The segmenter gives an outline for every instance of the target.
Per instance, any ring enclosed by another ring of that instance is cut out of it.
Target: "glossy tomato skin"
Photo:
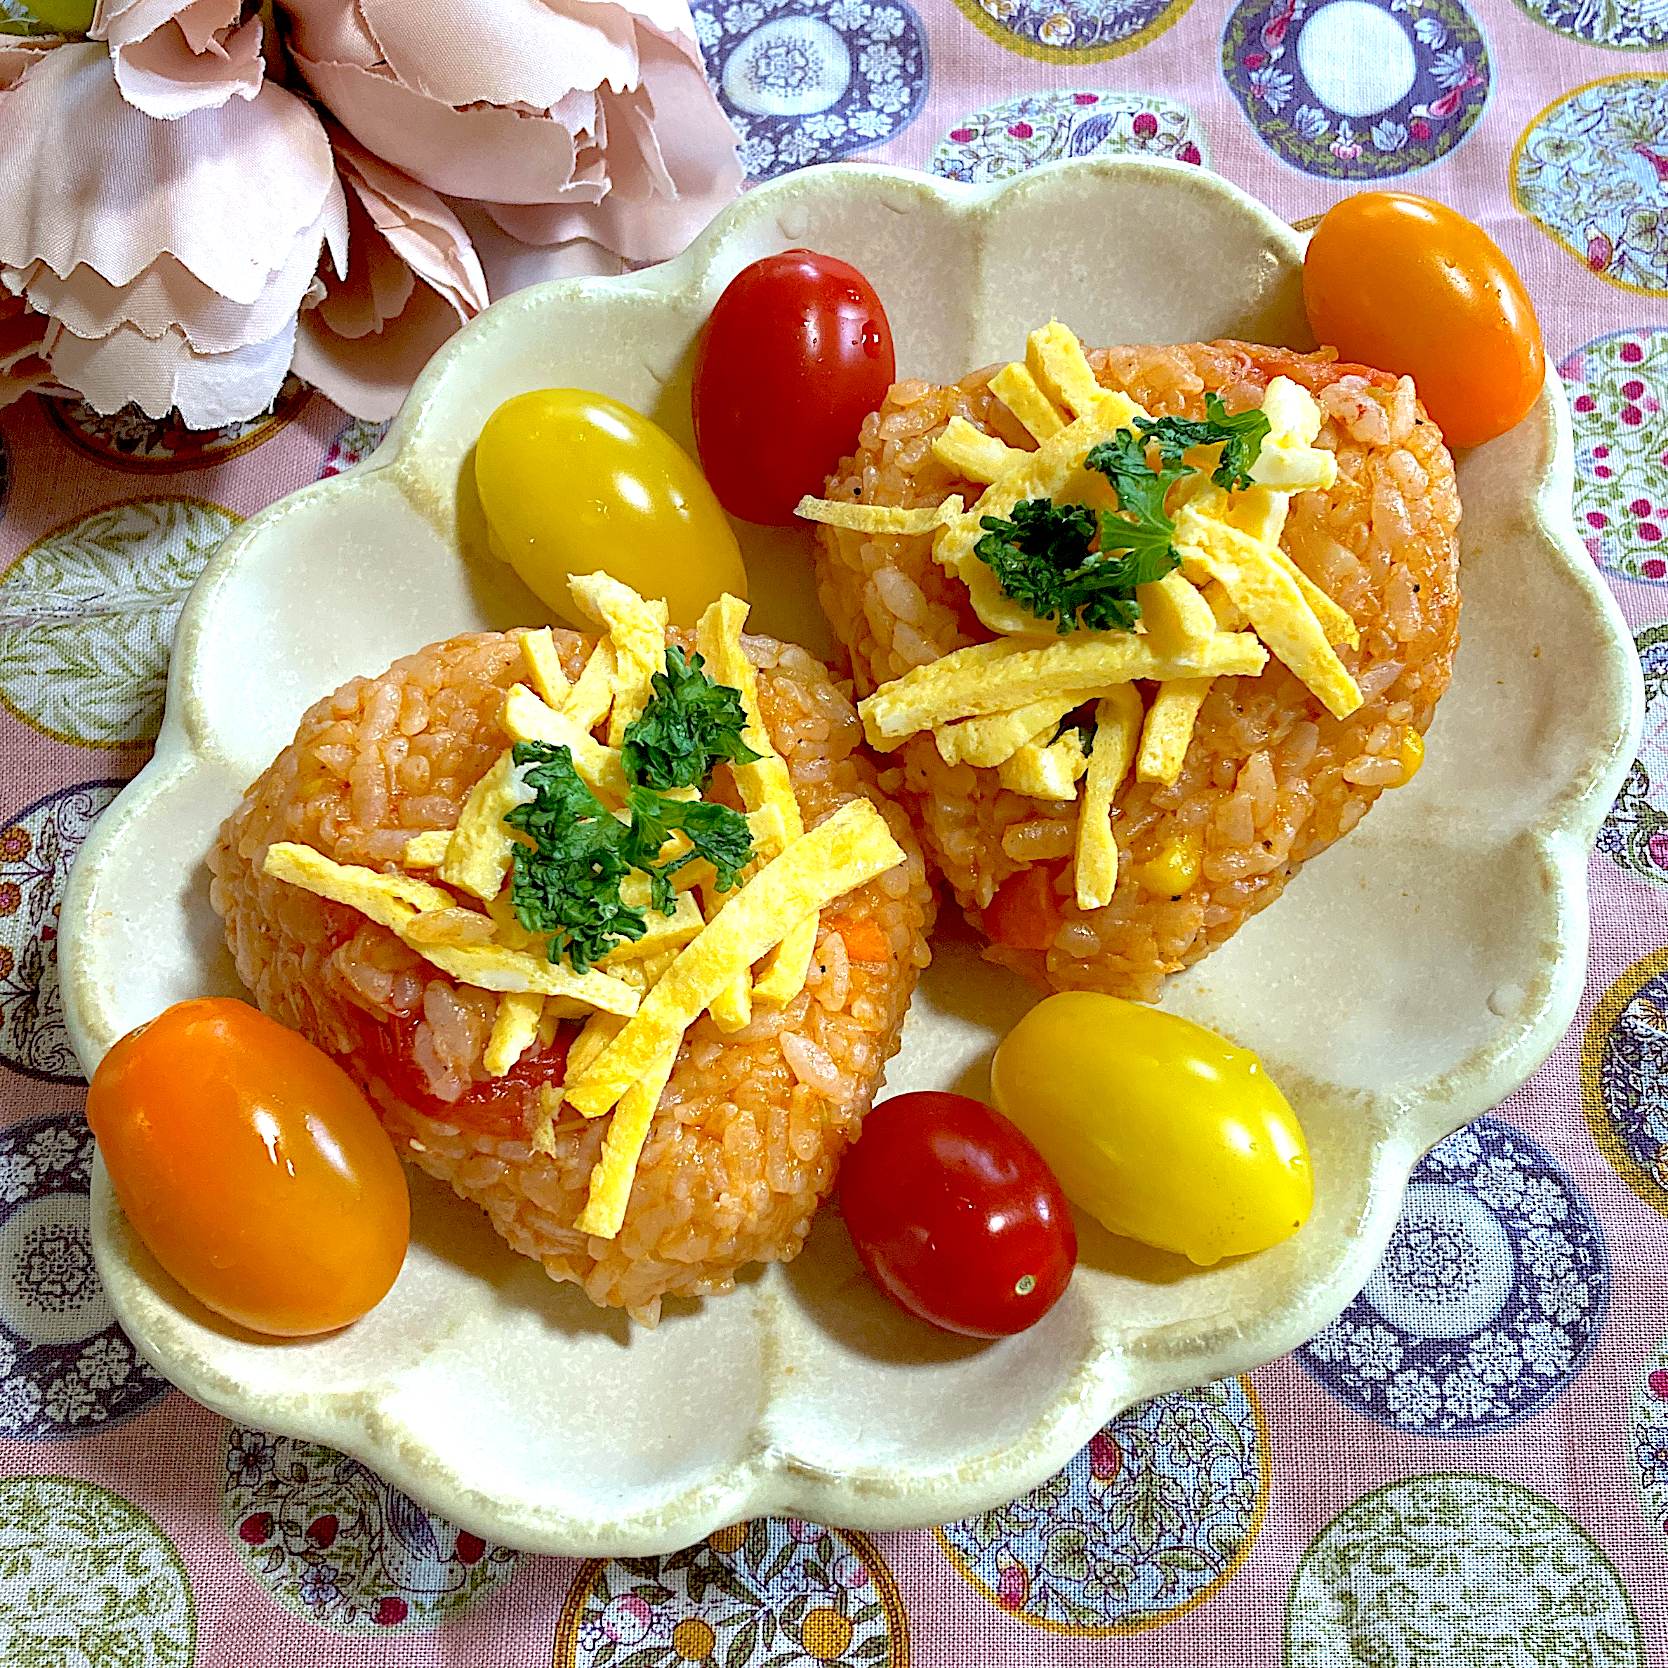
[[[755,262],[733,278],[713,310],[699,347],[693,386],[693,420],[701,465],[725,509],[742,520],[771,525],[790,525],[801,496],[822,494],[827,477],[855,447],[863,418],[880,405],[896,376],[893,339],[884,308],[869,281],[852,265],[808,250],[796,249]]]
[[[991,1066],[992,1099],[1032,1140],[1063,1180],[1071,1199],[1111,1231],[1177,1253],[1202,1266],[1267,1248],[1295,1233],[1312,1211],[1314,1181],[1305,1137],[1294,1113],[1253,1053],[1178,1015],[1103,994],[1075,990],[1051,995],[1033,1007],[1000,1044]]]
[[[1507,257],[1479,226],[1440,203],[1406,193],[1368,191],[1335,204],[1314,230],[1304,262],[1304,298],[1311,328],[1321,345],[1336,347],[1342,359],[1413,377],[1420,398],[1452,447],[1470,447],[1504,433],[1529,413],[1545,380],[1545,355],[1540,329],[1529,295]]]
[[[869,1112],[860,1139],[843,1161],[839,1187],[845,1222],[867,1272],[901,1307],[943,1329],[976,1337],[1001,1337],[1023,1331],[1040,1320],[1064,1292],[1077,1258],[1076,1235],[1065,1194],[1036,1149],[1011,1121],[971,1098],[949,1093],[917,1092],[890,1098]]]
[[[239,1000],[202,999],[180,1003],[118,1041],[99,1064],[89,1092],[88,1117],[127,1219],[167,1271],[207,1307],[257,1332],[302,1337],[336,1329],[366,1314],[392,1288],[409,1243],[409,1196],[402,1166],[368,1102],[339,1066],[304,1038]]]
[[[725,592],[746,599],[748,581],[734,533],[695,462],[663,429],[631,408],[600,394],[574,389],[547,389],[516,396],[500,405],[484,426],[475,452],[474,477],[493,548],[549,608],[575,626],[593,629],[575,610],[568,588],[569,576],[604,571],[645,597],[667,601],[671,624],[693,628],[703,610]]]
[[[995,942],[1014,949],[1045,951],[1051,948],[1064,918],[1053,883],[1060,870],[1059,864],[1037,864],[1008,876],[998,889],[980,918],[986,934]]]

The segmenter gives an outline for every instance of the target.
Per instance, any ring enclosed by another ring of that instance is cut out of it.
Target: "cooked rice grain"
[[[919,847],[900,808],[877,793],[851,704],[806,651],[757,636],[744,640],[759,673],[761,716],[787,764],[809,826],[861,793],[877,802],[909,861],[839,901],[824,916],[874,925],[891,949],[886,964],[850,963],[838,934],[822,931],[805,991],[791,1004],[726,1037],[705,1016],[690,1029],[647,1139],[621,1234],[609,1242],[574,1231],[609,1119],[585,1122],[565,1105],[557,1117],[553,1158],[530,1147],[540,1076],[536,1052],[504,1080],[488,1081],[482,1062],[497,998],[446,978],[379,925],[261,872],[269,843],[300,840],[340,862],[394,868],[410,834],[454,825],[469,790],[507,745],[495,718],[506,689],[524,675],[517,636],[492,633],[457,637],[402,660],[379,678],[354,680],[307,712],[297,734],[228,819],[210,856],[211,894],[241,975],[263,1009],[336,1055],[366,1090],[401,1153],[485,1209],[506,1241],[594,1299],[652,1322],[664,1295],[728,1291],[741,1265],[795,1256],[894,1050],[915,979],[926,964],[934,904]],[[559,630],[555,636],[569,678],[576,678],[594,640]],[[713,793],[739,805],[722,768]],[[690,650],[693,634],[670,634]]]
[[[1339,651],[1368,699],[1348,720],[1338,721],[1277,661],[1256,679],[1217,679],[1201,712],[1181,777],[1173,787],[1126,782],[1116,798],[1116,834],[1125,855],[1116,892],[1104,909],[1079,911],[1070,861],[1054,871],[1063,924],[1046,952],[990,945],[985,953],[1049,989],[1090,988],[1151,1000],[1165,976],[1205,956],[1278,895],[1297,868],[1354,826],[1401,768],[1395,757],[1406,725],[1423,733],[1449,680],[1458,637],[1458,502],[1452,458],[1404,379],[1278,349],[1225,342],[1169,347],[1118,347],[1088,354],[1101,384],[1127,392],[1155,415],[1203,416],[1206,390],[1220,391],[1230,411],[1259,404],[1269,380],[1284,374],[1313,392],[1326,418],[1317,443],[1337,454],[1337,486],[1294,496],[1283,544],[1302,569],[1355,617],[1362,647]],[[825,526],[818,528],[818,596],[849,656],[859,694],[990,634],[972,613],[965,587],[933,561],[930,536],[877,537]],[[880,781],[906,803],[931,857],[975,925],[1001,883],[1016,871],[1059,855],[1060,833],[1045,821],[1060,809],[1001,789],[996,770],[946,765],[925,732],[891,755]],[[989,391],[992,366],[947,387],[903,381],[863,424],[858,450],[828,482],[828,496],[879,505],[933,505],[957,491],[971,504],[984,488],[955,476],[931,454],[932,441],[954,415],[1025,450],[1036,444]],[[1179,897],[1147,893],[1131,872],[1188,838],[1203,841],[1200,879]]]

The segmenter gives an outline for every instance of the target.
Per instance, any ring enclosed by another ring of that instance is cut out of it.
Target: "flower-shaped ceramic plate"
[[[1058,1468],[1111,1415],[1134,1400],[1248,1369],[1290,1349],[1343,1309],[1376,1266],[1417,1155],[1525,1081],[1571,1021],[1585,969],[1587,851],[1635,743],[1642,695],[1628,634],[1573,534],[1569,425],[1555,376],[1519,429],[1463,460],[1465,642],[1421,772],[1206,963],[1170,984],[1164,1002],[1258,1050],[1302,1115],[1316,1161],[1318,1208],[1298,1236],[1265,1254],[1202,1272],[1081,1225],[1082,1261],[1066,1298],[1030,1333],[987,1346],[935,1333],[891,1308],[863,1278],[837,1214],[825,1211],[800,1259],[745,1276],[732,1296],[669,1308],[658,1331],[635,1330],[507,1250],[475,1209],[415,1176],[413,1246],[393,1293],[368,1319],[321,1341],[264,1343],[218,1322],[162,1273],[126,1224],[100,1169],[92,1197],[95,1250],[119,1319],[154,1362],[191,1395],[240,1422],[321,1440],[360,1457],[430,1507],[500,1542],[557,1554],[645,1553],[673,1548],[746,1515],[775,1511],[870,1529],[941,1522],[1017,1494]],[[62,968],[72,1035],[89,1072],[115,1037],[179,998],[239,989],[208,901],[203,855],[218,824],[320,694],[456,630],[540,621],[542,607],[489,555],[467,481],[481,423],[508,395],[555,384],[603,390],[654,416],[687,442],[691,343],[729,277],[762,254],[804,244],[856,263],[890,309],[902,374],[942,380],[1021,350],[1027,329],[1057,315],[1094,343],[1241,338],[1310,347],[1300,300],[1301,243],[1287,226],[1215,176],[1183,165],[1089,159],[976,189],[878,168],[815,169],[754,191],[670,265],[630,276],[549,284],[502,301],[454,339],[427,369],[380,450],[361,467],[299,492],[242,525],[207,568],[181,619],[158,754],[88,841],[63,912]],[[1035,997],[950,928],[921,986],[887,1086],[982,1088],[991,1047]],[[809,579],[809,534],[740,526],[760,629],[827,648]]]

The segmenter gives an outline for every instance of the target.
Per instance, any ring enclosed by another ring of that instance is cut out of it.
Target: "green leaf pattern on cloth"
[[[89,1483],[55,1476],[17,1476],[0,1480],[0,1663],[17,1668],[191,1668],[196,1646],[195,1606],[187,1573],[178,1551],[151,1518],[125,1498]]]
[[[1349,1662],[1377,1668],[1424,1668],[1428,1664],[1580,1664],[1584,1668],[1643,1668],[1646,1659],[1639,1623],[1619,1576],[1588,1533],[1550,1502],[1518,1485],[1487,1476],[1441,1473],[1395,1482],[1360,1498],[1333,1519],[1306,1551],[1292,1586],[1286,1622],[1287,1668],[1330,1668]]]
[[[241,518],[219,505],[187,497],[159,497],[115,503],[53,530],[28,548],[0,579],[0,700],[18,716],[51,737],[94,749],[133,746],[153,741],[160,726],[170,647],[184,599],[214,550]]]

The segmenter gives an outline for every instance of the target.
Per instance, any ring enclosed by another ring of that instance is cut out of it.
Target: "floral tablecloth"
[[[291,385],[269,418],[205,436],[32,397],[0,414],[0,1657],[17,1668],[408,1664],[897,1668],[975,1663],[1668,1665],[1668,742],[1668,5],[1662,0],[795,0],[705,0],[695,8],[711,77],[739,130],[752,179],[859,154],[977,182],[1068,155],[1137,151],[1218,169],[1301,226],[1363,182],[1405,182],[1482,220],[1527,279],[1577,416],[1577,519],[1636,634],[1650,699],[1644,746],[1592,857],[1594,946],[1576,1026],[1527,1089],[1421,1161],[1387,1259],[1343,1317],[1292,1355],[1243,1378],[1140,1406],[1114,1421],[1051,1483],[995,1512],[926,1532],[872,1536],[792,1520],[755,1520],[666,1559],[589,1563],[520,1555],[437,1520],[356,1462],[322,1448],[227,1425],[155,1376],[116,1327],[89,1256],[84,1093],[62,1024],[53,941],[66,870],[88,827],[145,759],[159,722],[168,643],[183,596],[221,536],[260,505],[364,455],[379,432]]]

